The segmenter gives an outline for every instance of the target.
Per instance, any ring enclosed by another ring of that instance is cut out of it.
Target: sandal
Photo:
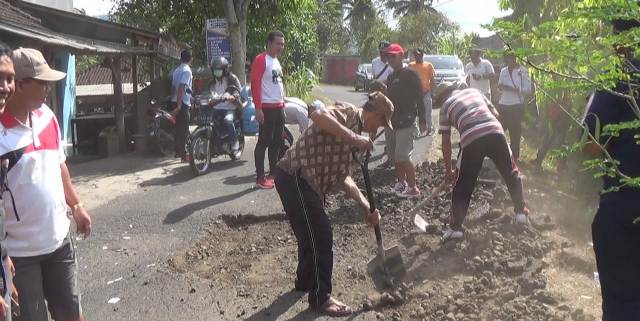
[[[353,313],[352,308],[341,302],[337,300],[332,297],[330,297],[324,304],[319,307],[315,308],[315,310],[323,314],[333,317],[340,317],[347,316]]]

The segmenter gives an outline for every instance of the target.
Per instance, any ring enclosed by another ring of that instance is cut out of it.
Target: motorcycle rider
[[[234,123],[235,119],[236,110],[242,107],[240,96],[240,80],[230,70],[228,60],[224,57],[214,57],[211,62],[211,67],[213,78],[208,87],[211,95],[211,99],[209,105],[213,107],[213,116],[217,119],[221,119],[230,139],[231,147],[233,155],[239,156],[239,142],[238,137]],[[239,89],[228,94],[227,89],[232,86]]]

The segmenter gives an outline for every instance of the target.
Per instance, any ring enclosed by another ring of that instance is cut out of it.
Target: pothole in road
[[[464,241],[440,245],[438,229],[432,234],[416,233],[412,218],[405,216],[420,200],[399,200],[392,193],[393,171],[378,169],[373,171],[372,178],[380,209],[384,216],[382,228],[387,246],[398,244],[409,272],[401,287],[384,291],[377,290],[366,270],[366,262],[375,256],[375,241],[373,230],[363,223],[361,211],[340,195],[327,197],[326,205],[332,221],[334,245],[333,292],[338,298],[364,311],[370,310],[394,320],[414,319],[471,321],[478,320],[595,320],[592,316],[568,304],[562,292],[548,290],[547,270],[552,259],[562,250],[557,240],[545,236],[556,228],[548,217],[533,216],[534,226],[519,226],[511,224],[512,211],[506,207],[510,202],[503,187],[479,183],[470,210],[477,215],[468,218]],[[206,228],[207,233],[182,254],[169,260],[169,264],[175,271],[193,274],[212,281],[212,288],[233,286],[243,290],[237,295],[255,305],[256,299],[250,293],[258,293],[262,296],[277,298],[280,293],[292,289],[297,261],[297,245],[285,216],[281,213],[267,216],[242,215],[221,217],[222,222],[213,223]],[[438,198],[418,212],[432,225],[440,226],[440,217],[449,212],[449,193]],[[418,183],[422,186],[434,187],[443,179],[442,164],[425,164],[418,169]]]

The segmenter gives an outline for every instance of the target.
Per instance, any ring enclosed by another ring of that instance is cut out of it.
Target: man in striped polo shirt
[[[515,213],[515,222],[523,224],[528,223],[528,211],[524,202],[520,172],[513,158],[502,127],[497,118],[498,114],[494,107],[482,93],[476,89],[468,88],[466,84],[461,82],[452,83],[448,82],[442,82],[434,90],[435,103],[442,106],[440,113],[440,132],[442,136],[442,146],[443,156],[446,168],[447,178],[454,183],[449,227],[442,238],[446,239],[458,239],[463,237],[462,225],[467,213],[472,194],[485,157],[489,157],[495,164],[506,183],[514,205]],[[452,152],[451,143],[451,127],[455,128],[460,133],[460,144],[461,148],[458,159],[458,165],[456,171],[452,170],[451,157]]]

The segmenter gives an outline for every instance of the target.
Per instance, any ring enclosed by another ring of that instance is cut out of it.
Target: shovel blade
[[[392,286],[402,279],[406,274],[406,268],[398,246],[394,246],[385,250],[385,256],[384,261],[379,255],[370,260],[367,265],[367,271],[372,277],[376,285],[383,288]]]
[[[415,226],[423,232],[427,233],[427,228],[429,227],[429,223],[424,220],[419,214],[416,214],[414,218],[414,222]]]

